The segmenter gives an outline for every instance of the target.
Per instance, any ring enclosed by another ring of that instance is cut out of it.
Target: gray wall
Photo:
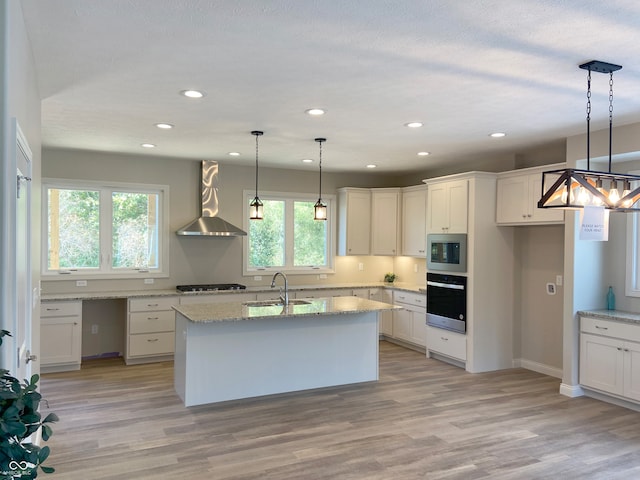
[[[515,228],[515,248],[516,268],[514,272],[515,309],[514,316],[514,342],[515,348],[514,357],[519,358],[523,366],[548,373],[561,375],[562,367],[562,337],[563,287],[557,287],[557,295],[551,296],[546,293],[546,283],[556,283],[556,275],[563,275],[564,253],[564,224],[551,226],[528,226]]]

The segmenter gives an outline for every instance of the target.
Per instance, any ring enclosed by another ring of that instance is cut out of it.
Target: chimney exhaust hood
[[[217,216],[218,212],[218,162],[203,160],[201,163],[201,199],[202,207],[201,216],[192,222],[177,230],[177,235],[186,236],[205,236],[226,237],[245,236],[246,232]]]

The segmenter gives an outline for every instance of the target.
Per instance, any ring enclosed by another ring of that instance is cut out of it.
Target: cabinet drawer
[[[173,311],[146,312],[141,312],[131,313],[129,319],[129,333],[133,334],[161,332],[173,332],[175,329],[175,312]]]
[[[80,316],[82,312],[82,303],[78,300],[73,302],[43,302],[40,306],[40,317],[49,317],[72,316]]]
[[[433,327],[427,326],[427,349],[434,352],[449,356],[450,357],[461,360],[466,361],[466,336],[453,332]]]
[[[581,332],[604,336],[620,338],[632,341],[640,342],[640,327],[636,324],[599,319],[592,317],[580,317],[580,326]]]
[[[426,295],[421,293],[417,293],[405,292],[394,291],[393,295],[393,299],[394,303],[400,303],[412,305],[426,308]]]
[[[177,305],[178,303],[177,297],[150,297],[146,298],[129,299],[129,312],[151,311],[172,310],[172,305]]]
[[[174,332],[167,332],[165,333],[158,333],[129,335],[129,357],[167,354],[172,354],[174,351]]]

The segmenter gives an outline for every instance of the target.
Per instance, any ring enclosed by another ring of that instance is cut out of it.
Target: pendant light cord
[[[256,133],[255,139],[256,147],[255,145],[256,155],[256,159],[255,178],[255,196],[257,199],[258,195],[258,136]]]
[[[322,181],[322,141],[320,141],[319,144],[319,198],[321,201]]]

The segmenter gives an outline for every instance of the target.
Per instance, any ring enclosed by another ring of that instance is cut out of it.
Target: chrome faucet
[[[273,276],[271,284],[271,288],[275,288],[275,281],[277,276],[279,275],[283,277],[284,281],[284,296],[283,293],[282,288],[280,288],[280,293],[279,297],[281,301],[282,301],[284,305],[288,305],[289,303],[288,287],[288,283],[286,275],[284,273],[277,271]]]

